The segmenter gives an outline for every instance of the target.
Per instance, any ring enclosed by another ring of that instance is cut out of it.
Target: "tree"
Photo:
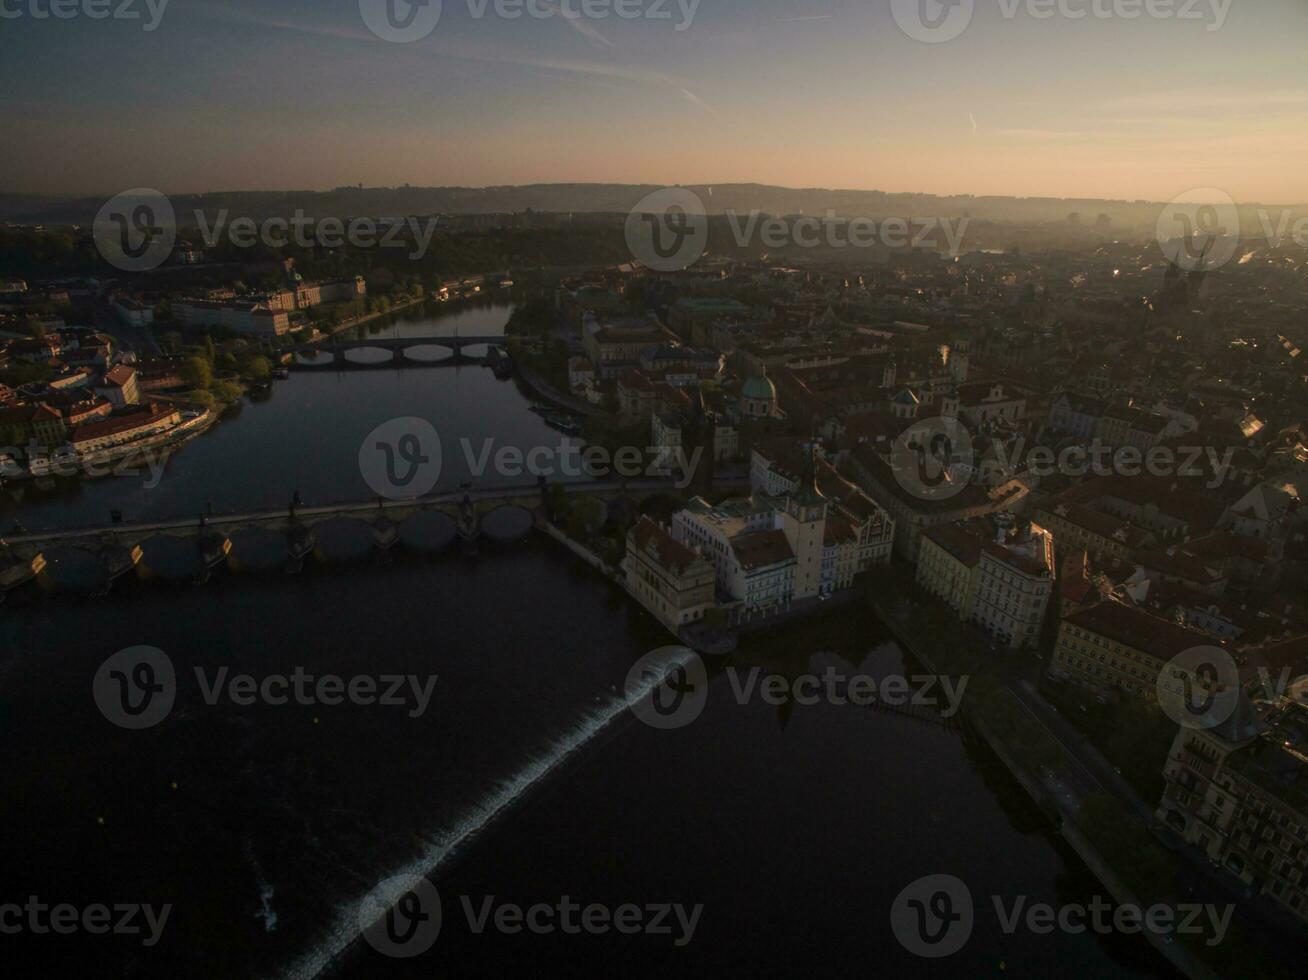
[[[244,359],[241,368],[241,374],[254,382],[263,382],[271,379],[272,367],[267,358],[261,355],[253,355]]]
[[[230,382],[220,380],[211,382],[208,389],[217,400],[225,402],[236,402],[240,397],[242,392],[238,386]]]
[[[212,365],[204,357],[194,356],[187,359],[182,365],[181,374],[184,380],[194,388],[208,388],[212,382]]]
[[[583,497],[574,503],[566,522],[566,533],[575,540],[585,541],[592,537],[599,529],[603,521],[605,509],[603,503],[592,497]]]
[[[620,565],[626,554],[626,535],[620,530],[616,529],[604,535],[600,546],[601,556],[606,563],[615,567]]]

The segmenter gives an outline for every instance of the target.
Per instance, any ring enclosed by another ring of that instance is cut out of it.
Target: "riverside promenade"
[[[998,710],[1007,712],[1056,747],[1059,757],[1049,765],[1034,766],[1027,758],[1033,745],[998,731],[992,712],[978,711],[976,703],[964,703],[963,712],[968,724],[980,735],[1036,805],[1052,819],[1063,838],[1089,868],[1117,904],[1142,908],[1159,904],[1176,905],[1172,898],[1143,901],[1091,838],[1091,828],[1086,826],[1082,806],[1091,795],[1111,796],[1147,830],[1153,814],[1119,777],[1115,784],[1096,775],[1092,770],[1107,765],[1101,757],[1097,760],[1082,758],[1087,746],[1065,742],[1037,714],[1030,702],[1032,696],[1043,703],[1037,692],[1023,689],[1024,681],[997,671],[993,675],[999,686]],[[871,599],[872,609],[892,633],[903,650],[935,673],[950,673],[912,626],[912,601],[897,592]],[[1169,934],[1143,929],[1142,933],[1154,949],[1191,980],[1220,980],[1220,975]],[[963,623],[957,623],[959,646],[967,645],[969,638]]]
[[[544,400],[582,416],[593,416],[606,419],[610,415],[597,406],[572,396],[561,393],[547,382],[535,371],[515,358],[515,370],[518,376],[533,393]]]

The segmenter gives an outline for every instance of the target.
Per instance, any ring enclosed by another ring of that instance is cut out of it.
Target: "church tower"
[[[816,487],[816,447],[810,447],[806,450],[803,468],[796,491],[787,498],[785,511],[782,515],[782,528],[796,558],[797,563],[795,579],[794,599],[814,598],[820,591],[827,510],[827,501]]]
[[[881,388],[886,389],[891,388],[895,385],[897,377],[897,363],[894,354],[891,354],[889,358],[883,366]]]
[[[944,418],[957,419],[961,405],[961,400],[956,385],[951,384],[942,401],[940,415]]]
[[[967,339],[958,339],[951,345],[947,363],[947,370],[953,381],[957,383],[965,383],[968,379],[971,351],[971,342]]]

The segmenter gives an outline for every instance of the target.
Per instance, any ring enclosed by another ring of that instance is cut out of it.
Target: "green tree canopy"
[[[187,359],[183,364],[181,370],[181,375],[187,383],[196,388],[208,388],[212,381],[212,367],[209,361],[201,356],[194,356]]]

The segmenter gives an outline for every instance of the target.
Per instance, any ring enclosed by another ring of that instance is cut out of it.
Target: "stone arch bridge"
[[[337,337],[322,343],[300,345],[285,352],[300,356],[332,354],[332,361],[317,364],[295,361],[291,367],[311,370],[317,367],[335,367],[344,366],[365,368],[401,364],[408,366],[438,366],[487,362],[485,356],[470,356],[464,352],[467,347],[488,346],[501,346],[507,341],[503,335],[495,336],[410,337],[391,338],[379,337],[348,340]],[[352,361],[346,356],[350,351],[374,350],[390,352],[391,362],[371,363]],[[452,356],[441,360],[421,359],[409,356],[409,352],[420,348],[441,348],[452,352]]]
[[[459,539],[466,551],[475,552],[480,539],[506,543],[526,537],[544,514],[545,483],[512,488],[461,489],[406,501],[371,500],[319,506],[294,503],[283,510],[213,515],[153,522],[122,523],[63,531],[11,535],[0,539],[0,603],[7,592],[33,582],[46,587],[106,595],[116,579],[134,571],[140,578],[205,583],[214,569],[298,572],[311,556],[327,564],[387,555],[397,546],[419,553],[437,553]],[[671,490],[668,480],[566,484],[567,493],[616,498],[635,493],[647,495]]]

